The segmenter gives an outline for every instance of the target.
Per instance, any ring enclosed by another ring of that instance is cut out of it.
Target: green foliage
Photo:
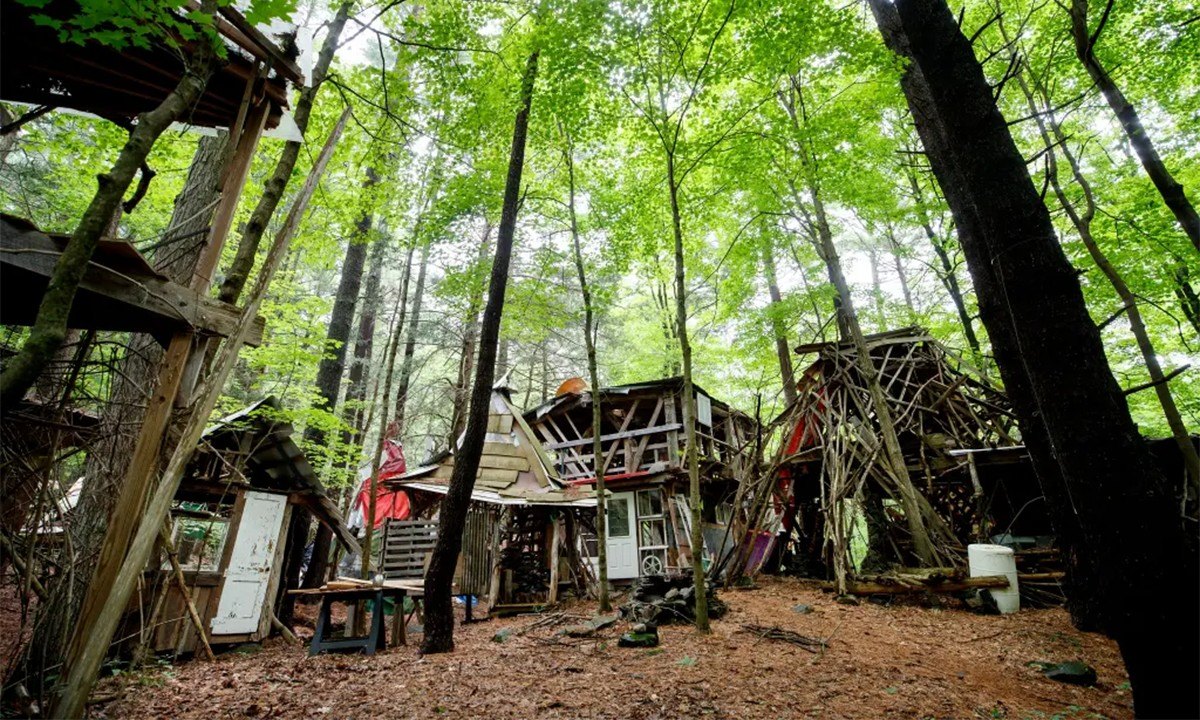
[[[746,411],[771,419],[783,405],[775,332],[790,346],[835,337],[832,288],[813,240],[819,198],[866,331],[921,324],[950,346],[968,350],[963,325],[947,291],[949,275],[961,286],[968,315],[978,312],[952,220],[917,143],[898,84],[898,68],[861,5],[814,0],[723,2],[476,2],[438,0],[392,7],[365,29],[353,22],[317,106],[288,193],[295,193],[345,102],[355,113],[262,312],[267,324],[265,344],[246,351],[220,409],[227,412],[271,393],[282,399],[288,420],[325,429],[326,444],[304,449],[333,484],[346,481],[396,404],[378,391],[408,248],[431,248],[428,287],[420,318],[403,317],[418,329],[405,439],[411,463],[446,445],[459,366],[490,278],[491,254],[479,251],[488,227],[497,224],[522,67],[532,48],[541,52],[518,229],[502,333],[514,403],[534,406],[568,377],[585,375],[582,309],[569,234],[567,156],[572,159],[579,230],[596,312],[601,382],[619,383],[677,374],[671,223],[665,152],[677,159],[696,380],[704,389]],[[1197,332],[1181,311],[1182,282],[1200,288],[1200,263],[1071,52],[1065,15],[1058,5],[999,0],[1005,23],[989,23],[995,3],[964,3],[963,25],[993,82],[1001,80],[1010,61],[1000,29],[1017,35],[1028,73],[1046,83],[1069,140],[1097,194],[1096,241],[1138,296],[1161,361],[1167,371],[1197,361]],[[1117,1],[1096,50],[1143,116],[1165,160],[1195,201],[1199,184],[1200,30],[1184,4]],[[0,207],[51,230],[69,231],[94,192],[94,172],[110,164],[125,132],[96,119],[54,113],[29,123],[16,136],[0,176]],[[340,431],[353,429],[343,408],[314,410],[315,380],[342,258],[349,242],[387,242],[364,413],[373,423],[346,445]],[[87,1],[69,18],[44,18],[68,42],[99,41],[119,48],[196,38],[183,3]],[[136,212],[121,218],[119,234],[146,248],[162,235],[195,147],[195,136],[172,131],[157,144],[149,162],[159,172]],[[1117,314],[1120,304],[1049,193],[1047,198],[1097,324]],[[1023,98],[1010,81],[998,99],[1039,187],[1046,181],[1043,144]],[[1118,318],[1102,331],[1115,376],[1127,388],[1149,379],[1126,322]],[[280,151],[282,141],[267,138],[262,144],[234,224],[245,222]],[[1200,375],[1186,371],[1169,384],[1189,426],[1200,416]],[[1131,410],[1147,435],[1167,431],[1152,391],[1129,395]],[[245,9],[252,23],[289,13],[294,3],[268,0]],[[768,296],[764,257],[775,264],[780,300]],[[320,3],[303,22],[318,29],[328,12]],[[973,362],[991,371],[985,336]],[[1060,166],[1068,196],[1081,192]],[[357,225],[368,214],[373,226],[363,237]],[[226,268],[237,249],[230,244],[221,261]],[[363,186],[369,168],[381,181]],[[365,24],[375,10],[355,10]]]

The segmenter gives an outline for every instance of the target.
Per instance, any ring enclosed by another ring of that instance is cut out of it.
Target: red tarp
[[[398,442],[389,439],[385,443],[385,456],[381,465],[376,492],[376,507],[374,528],[378,530],[386,519],[405,520],[410,517],[410,503],[406,492],[390,490],[382,481],[402,476],[406,471],[406,463],[402,446]],[[370,498],[369,489],[370,477],[368,476],[362,483],[356,500],[356,504],[364,519],[364,525],[368,515]]]

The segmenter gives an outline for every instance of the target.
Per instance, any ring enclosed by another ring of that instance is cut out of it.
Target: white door
[[[606,544],[608,576],[609,580],[638,578],[637,545],[634,533],[633,493],[615,493],[607,500],[607,540]]]
[[[287,496],[251,491],[247,491],[231,557],[224,579],[217,611],[211,622],[212,635],[250,634],[258,630],[262,609],[265,601],[283,518],[287,507]]]

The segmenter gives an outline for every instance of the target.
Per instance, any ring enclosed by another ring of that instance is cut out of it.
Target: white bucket
[[[1020,608],[1020,600],[1016,564],[1013,550],[1006,546],[991,544],[969,544],[968,549],[969,572],[971,577],[1003,575],[1009,579],[1009,588],[988,588],[1002,614],[1016,613]]]

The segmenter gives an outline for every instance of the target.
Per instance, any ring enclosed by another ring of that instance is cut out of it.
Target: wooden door
[[[287,496],[247,490],[228,566],[225,572],[217,610],[210,624],[212,635],[252,634],[258,631],[267,594],[275,568],[274,561],[281,528],[287,506]]]
[[[630,492],[612,494],[607,503],[606,513],[607,525],[607,540],[606,544],[608,577],[611,580],[636,578],[639,574],[638,567],[638,551],[635,533],[634,494]]]

